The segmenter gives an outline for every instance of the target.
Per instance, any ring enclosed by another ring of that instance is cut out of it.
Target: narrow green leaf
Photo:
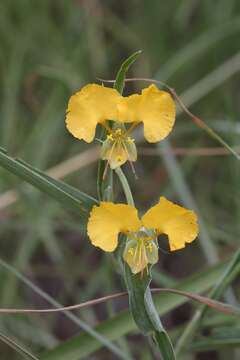
[[[240,272],[240,248],[233,257],[225,271],[217,280],[214,286],[209,295],[210,298],[215,299],[219,298],[223,293],[224,291],[234,279]],[[191,341],[195,333],[200,326],[202,320],[208,308],[207,305],[201,305],[194,315],[192,319],[188,324],[185,329],[178,341],[176,348],[176,353],[180,355]]]
[[[152,296],[149,285],[150,285],[152,279],[151,276],[151,267],[148,273],[144,272],[143,274],[133,274],[130,269],[128,265],[124,261],[124,266],[125,270],[124,275],[126,283],[129,296],[130,310],[136,323],[141,331],[146,335],[152,335],[154,339],[158,346],[160,352],[164,360],[171,360],[175,359],[173,347],[167,333],[163,327],[155,306],[153,302]]]
[[[66,207],[74,211],[79,215],[87,216],[89,212],[93,205],[97,203],[95,199],[67,184],[59,180],[54,179],[47,175],[43,172],[33,167],[22,160],[11,157],[4,149],[0,148],[0,166],[29,183],[43,192],[46,193],[55,199],[60,202]]]
[[[124,87],[125,78],[128,70],[131,65],[135,62],[137,58],[141,53],[143,51],[139,50],[141,51],[137,51],[127,58],[122,64],[117,74],[116,79],[114,84],[114,88],[121,94],[122,94]]]
[[[21,355],[21,357],[27,360],[39,360],[39,358],[38,358],[25,348],[21,345],[20,345],[13,340],[7,336],[1,333],[0,334],[0,340],[17,352],[17,353]]]
[[[216,330],[211,334],[206,337],[201,337],[200,339],[196,339],[190,346],[191,351],[200,351],[217,350],[222,348],[231,347],[239,347],[240,345],[240,328],[239,326],[233,327],[226,327],[226,326]]]
[[[80,329],[84,330],[84,333],[89,335],[92,339],[92,336],[96,341],[104,346],[114,354],[116,359],[117,356],[121,359],[127,360],[128,358],[126,353],[120,349],[103,335],[94,329],[84,321],[76,315],[71,312],[66,310],[62,313]],[[53,307],[58,308],[63,306],[43,290],[35,284],[24,275],[20,273],[17,269],[5,261],[0,257],[0,265],[10,273],[14,275],[18,279],[35,293],[39,295],[41,298],[45,299],[48,303],[53,305]],[[68,360],[71,358],[67,356]]]

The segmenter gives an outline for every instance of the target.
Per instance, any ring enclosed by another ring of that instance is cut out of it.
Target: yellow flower
[[[89,143],[94,141],[97,124],[101,124],[106,129],[108,134],[103,146],[101,154],[102,159],[107,160],[112,168],[120,166],[127,161],[136,161],[137,157],[137,153],[133,138],[130,137],[130,133],[138,124],[143,123],[144,129],[144,136],[148,142],[152,143],[157,142],[165,138],[171,131],[175,121],[175,104],[170,94],[164,91],[159,90],[154,84],[142,90],[142,94],[136,94],[126,97],[121,96],[115,89],[101,86],[96,84],[88,84],[70,98],[67,110],[66,123],[67,128],[74,137],[81,139]],[[112,129],[108,123],[109,119],[114,122]]]
[[[118,237],[120,233],[127,235],[127,241],[123,256],[134,274],[141,272],[146,268],[149,263],[154,265],[158,260],[158,252],[157,237],[161,234],[167,234],[169,241],[169,245],[171,252],[185,247],[185,243],[191,243],[196,237],[198,233],[198,229],[197,218],[194,212],[186,209],[169,201],[165,197],[160,197],[159,203],[151,208],[139,219],[137,210],[132,206],[124,204],[114,204],[110,202],[101,202],[99,206],[94,206],[90,215],[87,228],[89,238],[92,244],[107,252],[112,252],[116,249],[118,242]]]

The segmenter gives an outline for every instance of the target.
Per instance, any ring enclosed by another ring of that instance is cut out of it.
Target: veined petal
[[[108,160],[111,169],[115,169],[118,167],[122,166],[128,159],[128,154],[122,142],[116,142],[114,143],[107,139],[104,142],[101,149],[101,158],[104,160]]]
[[[176,111],[174,102],[170,94],[167,92],[159,90],[156,86],[152,84],[147,88],[143,89],[141,95],[134,94],[128,97],[122,97],[118,103],[118,117],[120,122],[143,122],[144,128],[144,135],[147,141],[152,143],[157,142],[165,138],[171,131],[175,121]]]
[[[137,231],[141,227],[141,223],[138,217],[137,210],[133,207],[129,205],[123,204],[114,204],[110,202],[101,202],[99,206],[94,206],[91,212],[88,223],[87,228],[89,238],[93,245],[99,247],[104,251],[111,252],[115,250],[117,246],[119,233],[122,232],[124,233],[128,231]]]
[[[137,151],[136,146],[134,142],[131,138],[124,139],[121,141],[117,141],[115,142],[107,138],[103,143],[101,149],[101,159],[106,160],[108,161],[111,168],[114,169],[121,166],[127,161],[128,161],[132,162],[137,160]]]
[[[143,271],[147,266],[148,264],[148,260],[146,255],[146,251],[145,247],[136,240],[131,240],[127,242],[125,249],[123,253],[123,257],[131,269],[132,273],[136,274]]]
[[[198,231],[198,227],[196,214],[192,211],[184,208],[169,201],[165,198],[161,196],[159,203],[151,208],[146,213],[142,218],[142,223],[146,228],[155,229],[160,233],[168,234],[170,249],[172,251],[177,250],[185,247],[185,243],[190,243],[197,237]]]
[[[149,241],[149,243],[145,243],[144,241],[138,240],[127,240],[127,242],[123,253],[123,257],[125,261],[126,261],[134,274],[141,272],[149,265],[147,264],[153,264],[157,263],[158,259],[158,248],[155,242],[156,241]]]
[[[79,139],[82,139],[89,143],[94,139],[97,124],[106,120],[117,119],[117,103],[121,96],[115,89],[101,86],[96,84],[88,84],[70,98],[67,109],[66,124],[67,128],[72,135]]]

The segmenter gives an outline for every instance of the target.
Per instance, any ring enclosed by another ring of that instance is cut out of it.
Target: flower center
[[[158,258],[158,248],[156,240],[156,234],[154,231],[150,231],[140,230],[139,232],[133,233],[128,233],[128,238],[124,252],[123,256],[125,260],[131,268],[132,272],[135,273],[141,272],[142,274],[146,267],[148,270],[148,264],[153,264],[157,262]]]
[[[128,135],[128,131],[125,130],[120,128],[118,128],[116,129],[111,131],[111,132],[107,137],[108,140],[114,143],[115,142],[125,142],[130,144],[134,143],[135,140],[127,135]]]
[[[107,136],[106,140],[103,143],[101,151],[101,157],[103,160],[107,160],[113,170],[114,169],[122,165],[127,161],[136,161],[137,157],[137,153],[135,144],[134,139],[128,136],[128,130],[121,128],[116,128],[111,130]]]

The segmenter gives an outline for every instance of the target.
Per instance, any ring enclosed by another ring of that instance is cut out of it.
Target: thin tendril
[[[122,142],[124,148],[127,154],[127,157],[130,164],[131,169],[135,177],[135,179],[138,179],[138,177],[136,173],[135,168],[132,161],[130,159],[129,153],[127,148],[125,142]]]

